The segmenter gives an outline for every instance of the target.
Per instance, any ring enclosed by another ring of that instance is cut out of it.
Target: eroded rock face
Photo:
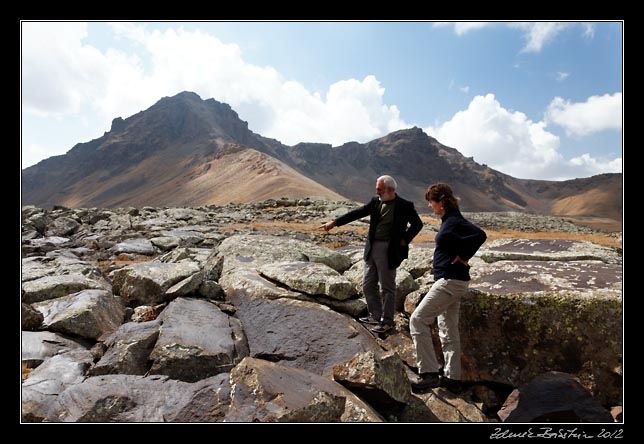
[[[471,290],[462,301],[460,322],[463,374],[463,379],[479,381],[495,381],[514,386],[525,384],[540,374],[555,368],[574,375],[604,404],[617,404],[621,398],[622,303],[621,298],[613,296],[589,297],[572,294],[545,294],[495,295]]]
[[[232,396],[229,412],[225,418],[226,422],[379,422],[383,420],[378,413],[348,390],[328,378],[300,369],[247,357],[231,372]]]
[[[21,305],[21,324],[22,330],[34,330],[41,326],[43,319],[43,315],[32,307],[33,306],[23,303]]]

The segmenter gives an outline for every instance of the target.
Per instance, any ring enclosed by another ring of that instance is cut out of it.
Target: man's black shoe
[[[358,318],[359,322],[366,324],[379,324],[379,320],[378,320],[374,318],[370,315],[366,316]]]
[[[370,328],[370,330],[376,333],[384,333],[390,330],[393,326],[381,322],[376,325]]]
[[[444,376],[440,376],[440,386],[445,388],[451,392],[455,394],[459,394],[463,391],[463,387],[461,381],[453,379]]]
[[[428,390],[427,389],[439,387],[440,384],[439,375],[436,371],[436,373],[422,373],[420,374],[417,382],[412,382],[411,385],[413,392]]]

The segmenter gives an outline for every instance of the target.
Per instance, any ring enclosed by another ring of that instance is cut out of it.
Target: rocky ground
[[[368,224],[361,220],[325,234],[318,226],[353,207],[353,203],[282,199],[250,204],[190,208],[46,209],[22,207],[22,417],[24,421],[212,422],[289,421],[304,422],[369,421],[408,422],[496,422],[563,421],[610,422],[621,419],[622,389],[622,276],[621,235],[591,229],[558,218],[512,213],[469,213],[465,216],[488,231],[488,241],[472,260],[472,288],[462,302],[461,326],[464,393],[455,394],[441,388],[414,395],[408,386],[416,367],[408,326],[409,315],[432,284],[432,241],[440,221],[423,215],[424,226],[397,274],[396,329],[384,336],[375,335],[355,320],[367,309],[361,293],[362,249]]]

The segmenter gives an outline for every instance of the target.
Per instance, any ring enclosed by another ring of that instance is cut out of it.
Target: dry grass
[[[542,232],[526,232],[506,229],[498,230],[490,230],[486,229],[489,241],[501,238],[546,239],[586,240],[597,244],[614,248],[621,248],[622,244],[620,240],[607,234],[595,233]],[[248,224],[233,224],[221,229],[228,230],[251,228],[267,230],[278,229],[290,230],[307,233],[315,233],[324,234],[323,230],[319,228],[321,224],[277,221],[267,221]],[[361,227],[349,225],[333,229],[333,232],[353,232],[357,234],[366,236],[368,232],[368,226]],[[414,240],[415,243],[429,243],[434,241],[435,232],[421,232]],[[438,229],[439,225],[438,219],[428,216],[420,216],[424,224]]]
[[[26,364],[27,363],[22,362],[22,381],[26,380],[33,369],[28,367]]]

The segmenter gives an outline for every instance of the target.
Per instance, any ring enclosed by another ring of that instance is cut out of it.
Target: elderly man
[[[394,321],[396,269],[408,255],[408,245],[422,228],[422,222],[415,209],[413,203],[402,198],[396,194],[397,182],[390,176],[385,175],[378,178],[376,182],[376,197],[366,204],[324,224],[320,228],[328,231],[337,226],[341,226],[370,215],[370,224],[364,252],[365,264],[362,285],[369,312],[368,316],[358,318],[361,323],[372,324],[371,330],[377,333],[385,333],[393,327]]]

